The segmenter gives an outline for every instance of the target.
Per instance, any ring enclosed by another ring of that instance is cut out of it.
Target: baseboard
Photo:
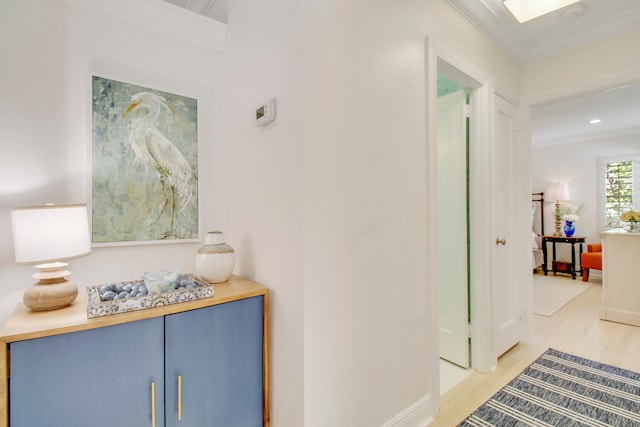
[[[384,424],[380,427],[422,427],[426,426],[433,421],[431,408],[433,403],[432,400],[431,395],[427,395]]]
[[[640,326],[640,313],[636,312],[631,312],[623,310],[610,308],[602,306],[600,309],[600,319],[614,322],[627,324],[629,325]]]

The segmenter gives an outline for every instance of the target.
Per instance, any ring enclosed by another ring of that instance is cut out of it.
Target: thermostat
[[[256,125],[261,127],[273,122],[275,120],[276,116],[275,98],[269,100],[263,104],[259,106],[256,110]]]

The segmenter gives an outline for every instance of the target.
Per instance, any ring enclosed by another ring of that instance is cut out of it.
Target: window
[[[599,184],[600,192],[599,201],[600,227],[603,231],[623,226],[620,220],[620,215],[624,212],[630,210],[640,210],[640,154],[620,156],[613,158],[603,158],[599,159]]]

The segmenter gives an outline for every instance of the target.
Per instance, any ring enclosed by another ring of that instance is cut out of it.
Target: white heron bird
[[[171,233],[173,233],[175,215],[179,205],[180,210],[184,209],[192,197],[193,171],[182,153],[173,145],[171,141],[158,130],[155,125],[161,113],[161,108],[172,114],[163,97],[149,92],[141,92],[132,96],[130,105],[126,108],[122,115],[123,117],[134,110],[139,110],[140,114],[133,119],[129,128],[129,143],[135,154],[134,162],[142,164],[147,172],[150,168],[157,173],[162,187],[162,191],[165,199],[156,223],[158,222],[170,203],[171,209]]]

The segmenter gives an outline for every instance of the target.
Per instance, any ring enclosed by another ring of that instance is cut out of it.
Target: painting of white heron
[[[145,243],[192,240],[198,239],[198,206],[197,163],[198,159],[197,104],[196,99],[96,76],[92,76],[92,240],[94,244]]]

